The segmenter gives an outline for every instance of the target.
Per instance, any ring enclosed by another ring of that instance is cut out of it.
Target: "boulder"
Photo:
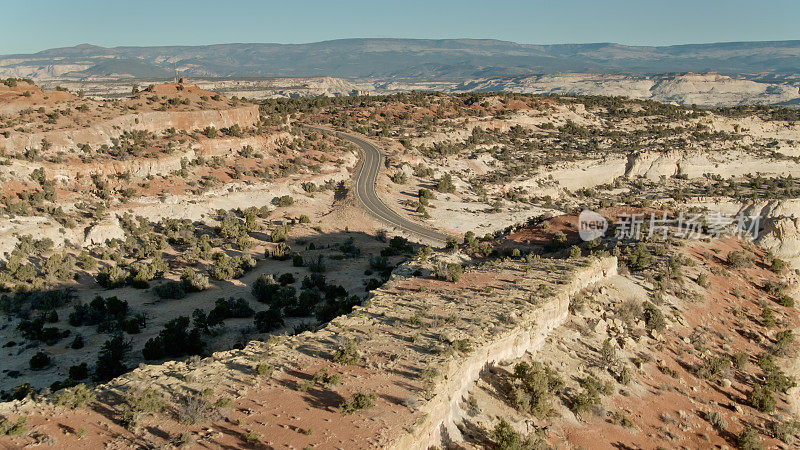
[[[115,214],[110,217],[88,228],[86,232],[83,244],[84,247],[103,244],[112,239],[125,240],[125,233],[120,224],[119,220]]]

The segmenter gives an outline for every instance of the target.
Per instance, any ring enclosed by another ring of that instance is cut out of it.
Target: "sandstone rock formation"
[[[669,74],[644,77],[606,74],[567,73],[505,78],[503,77],[475,80],[461,84],[455,90],[459,92],[476,91],[480,92],[495,91],[544,94],[571,95],[597,95],[620,96],[644,100],[653,100],[687,105],[712,106],[731,106],[747,104],[775,104],[800,101],[798,86],[789,84],[763,83],[745,79],[739,79],[712,73],[692,73],[675,75]]]

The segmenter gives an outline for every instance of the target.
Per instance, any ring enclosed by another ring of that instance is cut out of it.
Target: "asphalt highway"
[[[406,238],[420,237],[435,244],[444,245],[448,236],[423,225],[413,222],[398,214],[384,203],[378,196],[376,192],[377,178],[380,169],[384,164],[384,156],[378,148],[366,139],[352,134],[332,130],[325,128],[303,125],[306,128],[325,133],[333,133],[338,137],[353,143],[361,150],[361,163],[355,176],[356,196],[368,213],[387,225],[391,226],[406,234]]]

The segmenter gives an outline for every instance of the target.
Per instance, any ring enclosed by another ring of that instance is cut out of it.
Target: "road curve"
[[[384,156],[378,148],[367,140],[358,136],[325,128],[306,125],[302,125],[302,127],[324,133],[332,133],[338,137],[353,143],[361,149],[362,157],[360,166],[355,176],[356,196],[368,212],[382,222],[397,228],[407,234],[420,237],[441,245],[446,243],[448,235],[436,231],[432,229],[409,220],[399,215],[385,204],[378,196],[376,192],[377,178],[380,168],[384,163]]]

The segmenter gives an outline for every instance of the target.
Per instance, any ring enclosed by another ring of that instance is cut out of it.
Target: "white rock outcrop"
[[[110,240],[114,239],[125,240],[125,234],[117,216],[112,214],[112,216],[89,228],[86,233],[83,244],[84,247],[103,244]]]

